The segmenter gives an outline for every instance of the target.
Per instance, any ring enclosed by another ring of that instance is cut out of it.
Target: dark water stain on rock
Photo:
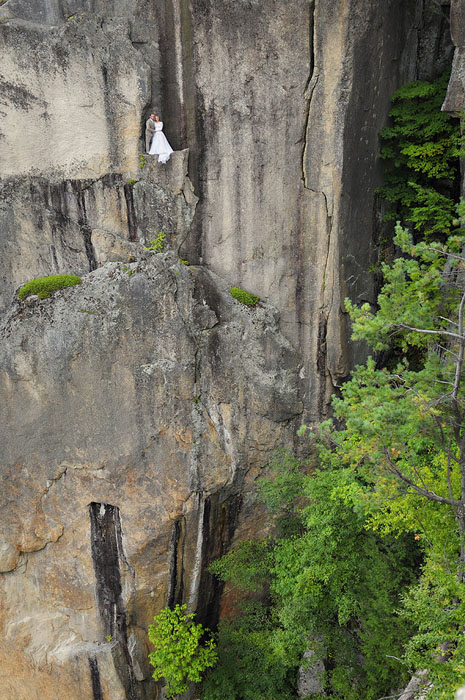
[[[93,656],[89,656],[88,659],[92,684],[93,700],[104,700],[103,697],[100,679],[100,676],[97,659]]]
[[[100,616],[103,623],[105,636],[109,635],[118,638],[122,637],[126,643],[127,634],[126,625],[126,615],[122,598],[122,589],[119,551],[121,547],[121,529],[118,508],[109,504],[99,503],[91,503],[89,508],[91,523],[91,541],[92,557],[96,581],[97,598]]]
[[[124,655],[125,663],[119,664],[116,669],[125,687],[128,700],[139,700],[138,685],[134,675],[132,658],[129,652],[127,614],[122,595],[121,563],[126,561],[123,552],[122,533],[119,508],[109,504],[92,502],[89,507],[91,526],[91,549],[95,576],[98,607],[104,630],[104,636],[119,642]]]
[[[185,534],[186,525],[184,517],[180,517],[174,524],[171,541],[171,554],[169,578],[169,585],[167,599],[167,606],[172,608],[177,604],[181,604],[184,590],[184,556]]]
[[[234,494],[222,501],[220,492],[206,498],[203,526],[202,570],[199,589],[201,593],[197,608],[196,619],[210,629],[216,629],[219,618],[219,604],[224,585],[218,578],[209,572],[208,567],[212,562],[227,552],[232,540],[241,508],[243,499],[241,494]]]

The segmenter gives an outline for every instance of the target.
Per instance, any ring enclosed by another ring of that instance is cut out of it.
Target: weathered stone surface
[[[1,375],[2,475],[8,487],[2,490],[2,568],[11,572],[1,577],[3,641],[0,653],[0,669],[8,669],[11,659],[23,658],[22,691],[10,693],[9,698],[53,698],[56,692],[55,678],[61,678],[70,697],[77,696],[79,683],[89,684],[89,644],[103,645],[97,655],[101,681],[114,689],[116,681],[104,669],[110,663],[104,638],[108,633],[133,660],[133,679],[119,679],[125,688],[135,686],[136,697],[145,697],[142,679],[148,678],[146,629],[154,613],[172,596],[181,576],[184,593],[192,608],[196,608],[202,571],[213,554],[220,555],[240,521],[238,494],[249,491],[247,474],[263,464],[274,447],[292,440],[291,420],[303,409],[296,401],[296,354],[278,330],[276,313],[269,307],[246,308],[234,300],[218,279],[200,270],[190,270],[168,254],[125,265],[111,262],[85,277],[80,286],[60,291],[51,298],[28,305],[17,301],[2,328],[0,354]],[[180,571],[170,573],[174,523],[183,520],[183,558]],[[107,533],[105,550],[99,550],[92,512],[102,518],[110,507],[114,524],[100,525]],[[116,569],[122,592],[112,594],[110,570]],[[122,628],[112,626],[112,605],[126,621]],[[109,690],[102,691],[104,700],[125,696]],[[220,512],[230,513],[222,530]],[[204,530],[218,533],[205,540]],[[117,665],[118,679],[125,663]],[[107,564],[102,556],[110,550]]]
[[[400,696],[399,700],[424,700],[432,686],[427,679],[426,673],[424,672],[419,672],[413,676],[405,690]]]
[[[435,2],[350,0],[339,3],[305,0],[292,3],[269,0],[265,11],[261,3],[195,0],[190,11],[188,3],[166,0],[157,3],[117,1],[110,20],[104,3],[97,0],[40,1],[32,5],[19,0],[7,0],[0,15],[11,18],[1,26],[7,103],[3,151],[10,176],[33,172],[57,179],[95,178],[110,171],[136,180],[141,129],[149,103],[163,109],[167,134],[176,147],[188,144],[191,149],[191,174],[200,200],[193,233],[186,239],[181,256],[204,264],[229,282],[250,289],[280,308],[282,329],[302,355],[302,397],[312,419],[325,413],[330,394],[364,352],[348,346],[348,326],[341,302],[347,293],[357,300],[374,299],[370,270],[376,255],[375,189],[380,183],[377,133],[385,121],[390,95],[399,84],[415,77],[427,77],[447,63],[450,53],[444,29],[445,21]],[[145,181],[133,189],[144,199],[146,225],[161,231],[173,222],[172,201]],[[97,263],[105,262],[105,251],[115,248],[110,237],[104,235]],[[177,203],[175,220],[186,226],[191,217]],[[34,68],[23,75],[25,43]],[[63,128],[68,114],[73,116],[71,129]],[[29,130],[39,124],[39,135]]]
[[[455,51],[451,77],[446,97],[443,106],[443,110],[459,116],[463,110],[463,106],[465,101],[465,48],[457,47]]]
[[[458,116],[463,112],[463,108],[465,100],[465,13],[462,0],[452,0],[451,7],[451,32],[452,40],[455,46],[454,56],[451,75],[447,93],[442,109]]]
[[[450,0],[450,28],[451,38],[454,45],[461,48],[465,47],[465,20],[463,4],[463,0]]]
[[[346,294],[358,301],[374,299],[373,279],[368,271],[375,261],[377,232],[375,190],[380,184],[381,172],[378,160],[378,132],[385,123],[391,95],[400,84],[419,77],[429,77],[450,60],[450,44],[445,39],[445,20],[435,13],[433,3],[399,0],[380,3],[369,0],[301,0],[291,3],[229,2],[225,0],[194,0],[189,34],[193,42],[193,78],[196,88],[196,129],[189,146],[197,167],[191,173],[200,201],[196,216],[196,229],[184,249],[188,258],[199,260],[229,282],[252,291],[280,308],[282,329],[302,355],[302,396],[311,420],[325,412],[331,391],[346,377],[355,360],[363,359],[363,350],[349,348],[347,319],[341,305]]]
[[[324,671],[324,665],[322,661],[314,659],[316,653],[312,650],[308,650],[304,655],[304,664],[299,670],[297,681],[297,693],[299,697],[305,698],[314,695],[324,693],[321,678]]]
[[[140,115],[149,98],[149,67],[129,39],[129,28],[123,19],[107,18],[100,23],[88,17],[71,20],[57,29],[15,22],[0,22],[0,28],[2,117],[0,144],[0,157],[2,164],[2,176],[34,175],[51,176],[55,179],[98,178],[109,172],[133,172],[138,166],[138,146],[140,134]]]

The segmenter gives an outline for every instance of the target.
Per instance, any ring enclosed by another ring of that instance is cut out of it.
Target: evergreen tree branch
[[[384,452],[389,465],[388,470],[411,488],[418,494],[423,496],[429,500],[437,502],[442,504],[446,504],[457,508],[460,504],[460,501],[459,501],[441,496],[430,490],[417,485],[413,481],[403,474],[392,460],[386,447],[384,447]]]
[[[463,337],[455,333],[448,331],[442,330],[424,329],[415,327],[402,323],[398,323],[394,324],[389,324],[393,327],[397,327],[414,332],[417,332],[421,334],[427,334],[439,336],[447,336],[455,339],[456,340],[462,341]]]

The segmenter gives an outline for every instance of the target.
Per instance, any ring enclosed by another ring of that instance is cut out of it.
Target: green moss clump
[[[54,275],[29,281],[21,287],[18,293],[19,298],[22,300],[26,299],[30,294],[37,294],[40,299],[48,298],[54,291],[81,283],[81,278],[74,275]]]
[[[240,302],[245,305],[252,307],[256,305],[259,301],[259,297],[254,295],[239,288],[234,287],[230,289],[231,296]]]

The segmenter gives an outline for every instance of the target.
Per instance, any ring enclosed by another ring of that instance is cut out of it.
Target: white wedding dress
[[[155,122],[155,132],[152,138],[149,153],[149,155],[158,155],[158,162],[165,163],[168,161],[173,150],[170,145],[163,132],[163,122]]]

